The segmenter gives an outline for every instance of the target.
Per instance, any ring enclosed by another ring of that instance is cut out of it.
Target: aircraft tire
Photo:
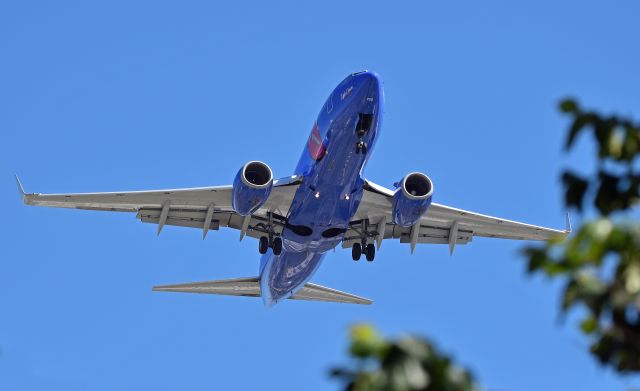
[[[352,249],[352,258],[354,261],[358,261],[360,258],[362,254],[362,247],[360,243],[354,243]]]
[[[282,238],[280,237],[276,237],[273,242],[273,251],[274,255],[280,255],[282,251]]]
[[[268,237],[262,236],[259,240],[259,253],[261,254],[265,254],[267,251],[269,247]]]
[[[375,258],[375,252],[376,250],[374,244],[371,243],[366,246],[366,258],[368,262],[372,262]]]

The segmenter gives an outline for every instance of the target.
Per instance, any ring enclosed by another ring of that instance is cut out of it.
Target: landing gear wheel
[[[261,254],[265,254],[267,251],[269,247],[269,242],[267,237],[263,236],[259,238],[259,253]]]
[[[357,142],[356,147],[356,154],[360,153],[361,152],[364,154],[368,153],[367,152],[367,143],[365,143],[365,142],[361,140]]]
[[[374,244],[371,243],[366,246],[366,257],[367,261],[371,262],[374,260],[375,256],[375,252],[376,250]]]
[[[354,261],[358,261],[360,258],[362,254],[362,247],[360,243],[354,243],[352,249],[352,258]]]
[[[273,251],[274,255],[280,255],[282,251],[282,238],[280,237],[276,237],[273,241]]]

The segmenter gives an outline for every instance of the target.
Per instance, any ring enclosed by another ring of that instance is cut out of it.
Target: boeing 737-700
[[[362,175],[380,131],[383,111],[383,92],[381,80],[376,73],[364,71],[350,74],[330,94],[320,111],[293,175],[275,180],[270,167],[261,161],[250,161],[239,169],[232,185],[224,186],[148,191],[68,194],[27,194],[16,177],[24,203],[31,205],[94,210],[135,212],[142,222],[156,224],[158,235],[166,224],[200,229],[204,239],[209,231],[225,227],[239,230],[241,239],[246,236],[256,238],[261,258],[258,277],[157,286],[155,291],[186,292],[261,297],[268,307],[286,299],[293,299],[365,304],[371,304],[372,300],[318,285],[309,282],[328,251],[339,245],[351,249],[353,261],[363,257],[372,262],[384,239],[395,239],[408,244],[412,254],[417,244],[446,244],[452,253],[455,246],[469,243],[475,236],[527,240],[547,240],[557,235],[566,235],[570,229],[556,230],[474,213],[431,202],[434,190],[432,181],[423,173],[413,172],[406,175],[391,189],[376,184]]]

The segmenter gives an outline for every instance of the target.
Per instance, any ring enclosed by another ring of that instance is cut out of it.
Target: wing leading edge
[[[251,216],[243,217],[234,212],[232,205],[232,186],[222,186],[144,191],[52,194],[26,193],[17,175],[16,180],[23,202],[27,205],[90,210],[129,212],[137,212],[137,216],[142,222],[158,224],[158,234],[164,225],[184,226],[203,229],[203,238],[209,229],[216,230],[222,226],[241,230],[241,237],[248,236],[259,237],[261,224],[266,224],[269,214],[273,217],[272,221],[278,231],[283,226],[282,217],[286,215],[301,180],[294,178],[287,178],[274,181],[272,192],[263,206]]]
[[[472,241],[473,237],[488,237],[521,240],[549,240],[559,235],[566,236],[570,231],[570,224],[567,219],[567,230],[553,229],[486,215],[447,206],[441,204],[433,203],[417,224],[408,228],[397,226],[391,222],[391,210],[393,191],[367,180],[363,197],[355,219],[367,219],[373,224],[384,221],[384,228],[380,224],[376,227],[379,238],[378,245],[382,239],[399,239],[401,243],[410,243],[412,251],[416,244],[426,243],[437,244],[449,244],[451,252],[456,244],[465,244]],[[350,247],[356,240],[345,240],[343,247]]]

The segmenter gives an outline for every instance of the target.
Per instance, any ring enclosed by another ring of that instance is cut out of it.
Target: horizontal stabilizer
[[[181,284],[157,286],[153,287],[153,291],[194,293],[257,297],[261,296],[260,280],[256,277],[252,278],[245,278],[221,280]],[[359,304],[369,305],[373,302],[369,299],[310,283],[308,283],[294,295],[289,299]]]

